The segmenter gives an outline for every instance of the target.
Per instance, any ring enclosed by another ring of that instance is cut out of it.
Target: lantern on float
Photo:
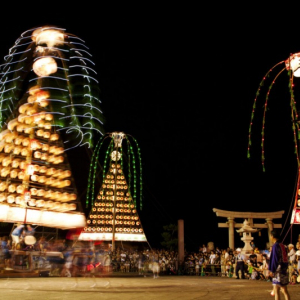
[[[55,60],[51,57],[43,57],[36,60],[33,65],[33,71],[39,76],[43,77],[57,72],[57,64]]]

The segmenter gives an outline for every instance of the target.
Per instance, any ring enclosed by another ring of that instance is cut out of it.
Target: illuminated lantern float
[[[86,226],[79,236],[79,240],[92,241],[90,240],[112,241],[112,250],[115,250],[115,241],[120,241],[143,242],[147,241],[137,210],[137,205],[142,210],[142,171],[140,150],[136,141],[134,138],[121,132],[107,133],[99,142],[96,147],[91,161],[86,204],[89,205],[90,199],[92,208],[89,214]],[[101,156],[104,158],[103,167],[103,176],[101,186],[98,194],[94,194],[96,181],[97,166]]]
[[[38,225],[64,229],[85,226],[86,220],[78,197],[66,151],[78,146],[86,145],[92,147],[94,138],[102,135],[101,111],[99,105],[97,81],[93,77],[94,71],[90,65],[91,61],[83,41],[76,36],[65,33],[65,29],[47,26],[25,31],[10,50],[1,68],[0,103],[0,120],[1,124],[0,141],[0,221],[13,223],[20,222],[33,223]]]
[[[257,100],[267,80],[270,76],[271,72],[278,66],[284,64],[284,68],[280,70],[270,84],[267,91],[265,100],[263,116],[262,137],[261,146],[262,144],[262,160],[263,170],[265,171],[264,161],[265,161],[264,147],[265,143],[265,121],[268,103],[270,92],[278,77],[283,71],[287,70],[289,83],[290,95],[291,119],[292,128],[294,135],[295,152],[298,165],[298,172],[297,187],[295,197],[293,210],[290,223],[293,224],[300,224],[300,158],[299,154],[300,144],[300,126],[299,109],[296,104],[294,86],[294,77],[300,77],[300,53],[294,53],[296,54],[291,54],[289,58],[285,60],[278,63],[269,70],[265,75],[260,83],[259,87],[256,93],[256,97],[254,101],[249,129],[248,152],[248,158],[250,158],[250,148],[252,143],[251,139],[251,135],[252,129],[255,110],[257,106]]]

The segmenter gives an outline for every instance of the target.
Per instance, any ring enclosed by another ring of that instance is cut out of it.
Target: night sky
[[[294,203],[297,166],[294,150],[289,103],[289,93],[287,72],[283,72],[276,81],[269,96],[269,108],[266,119],[265,150],[265,162],[266,172],[262,172],[261,147],[262,110],[267,89],[272,79],[285,65],[275,69],[257,101],[257,111],[253,127],[251,158],[247,159],[248,132],[253,102],[260,82],[269,69],[279,62],[300,51],[298,27],[285,22],[268,11],[263,12],[257,8],[250,13],[248,8],[218,7],[218,12],[206,7],[196,14],[194,7],[138,7],[127,13],[117,10],[94,9],[82,7],[69,10],[54,10],[54,14],[32,14],[32,19],[23,11],[16,12],[14,26],[8,29],[3,19],[2,26],[0,56],[4,57],[21,33],[31,28],[46,25],[61,27],[84,40],[93,58],[101,92],[102,107],[106,121],[104,127],[106,132],[121,131],[136,138],[140,146],[142,155],[144,191],[143,209],[140,213],[142,224],[151,247],[160,247],[161,235],[164,225],[177,224],[178,219],[184,219],[186,249],[198,249],[201,244],[213,241],[216,246],[225,247],[229,244],[227,229],[218,228],[217,223],[227,221],[216,217],[213,208],[226,210],[264,212],[285,210],[284,218],[275,222],[285,225],[283,236],[290,227],[290,210]],[[75,177],[80,192],[84,195],[88,158],[84,158],[85,152],[74,151],[70,156],[70,160],[76,162],[72,167],[77,170]],[[295,242],[300,230],[298,226],[294,225],[286,237],[285,243]],[[263,247],[265,236],[261,238],[255,235],[256,242]],[[300,79],[295,79],[295,91],[300,90]],[[244,246],[236,234],[236,246]],[[246,9],[248,14],[237,14]],[[77,162],[80,154],[82,164]]]

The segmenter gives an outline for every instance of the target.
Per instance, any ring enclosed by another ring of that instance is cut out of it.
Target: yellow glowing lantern
[[[46,177],[44,176],[39,176],[38,181],[40,183],[45,183],[46,179]]]
[[[53,155],[49,155],[48,157],[48,161],[49,163],[53,163],[55,160],[55,156]]]
[[[12,120],[8,123],[7,128],[10,130],[14,130],[15,127],[19,124],[17,119],[14,119]]]
[[[47,131],[45,131],[43,135],[43,136],[45,139],[49,139],[51,135],[51,133]]]
[[[37,195],[39,197],[43,197],[45,194],[45,190],[41,189],[37,190],[36,196]]]
[[[52,208],[53,206],[53,201],[45,201],[45,207],[48,208]]]
[[[37,140],[33,139],[31,141],[30,139],[30,144],[31,150],[35,150],[39,148],[39,142]]]
[[[48,121],[52,121],[53,119],[53,115],[49,113],[48,112],[45,116],[45,120]]]
[[[45,121],[42,119],[40,119],[37,123],[37,124],[39,128],[43,128],[44,126]]]
[[[28,97],[27,100],[28,103],[32,103],[36,102],[36,96],[32,95]]]
[[[31,188],[30,191],[33,196],[37,195],[37,191],[39,191],[35,188]]]
[[[48,168],[46,172],[46,175],[50,176],[54,174],[56,170],[55,168]]]
[[[42,147],[42,151],[43,151],[47,152],[49,149],[49,145],[47,144],[43,144]]]
[[[57,72],[57,64],[55,60],[51,57],[46,56],[36,60],[33,64],[33,70],[35,73],[37,75],[41,77],[50,75]]]
[[[39,172],[42,173],[46,173],[47,171],[47,167],[45,166],[40,166],[39,168]]]
[[[30,116],[28,116],[24,118],[24,123],[28,125],[32,124],[34,119]]]
[[[18,194],[23,194],[25,189],[26,188],[22,185],[18,185],[16,191]]]
[[[40,199],[36,201],[36,206],[39,207],[44,207],[45,205],[45,201],[41,199]]]
[[[44,197],[47,198],[51,198],[51,197],[53,193],[53,191],[52,190],[48,190],[47,192],[46,190]]]
[[[18,174],[17,170],[12,170],[10,173],[10,177],[14,179],[15,178],[16,178]]]
[[[76,210],[76,204],[72,203],[70,204],[69,205],[69,209],[72,210]]]
[[[64,152],[64,148],[60,147],[56,147],[54,151],[54,154],[57,155],[62,154]]]
[[[25,126],[23,130],[25,134],[30,134],[34,131],[32,130],[35,128],[30,125],[23,125]]]
[[[22,145],[25,147],[27,147],[28,146],[30,142],[29,138],[24,138],[22,141]]]
[[[68,200],[69,199],[71,201],[76,200],[77,199],[77,195],[73,193],[69,194]]]
[[[28,203],[30,207],[31,206],[36,206],[36,200],[34,199],[30,199]]]
[[[23,137],[18,136],[14,141],[15,146],[16,145],[20,145],[22,143]]]
[[[6,182],[1,182],[0,185],[0,190],[1,192],[5,191],[8,185]]]
[[[21,151],[21,155],[23,156],[27,156],[29,153],[27,148],[23,148]]]
[[[35,172],[39,172],[40,170],[40,166],[38,165],[33,165],[34,171]],[[41,167],[42,167],[42,166],[41,165]]]
[[[22,196],[19,196],[15,197],[15,202],[16,204],[20,204],[24,202],[24,201]]]
[[[50,141],[55,141],[59,139],[59,135],[57,134],[52,134],[50,137]]]
[[[18,174],[18,179],[23,180],[25,176],[25,173],[22,171],[21,170]]]
[[[53,163],[55,164],[59,164],[63,162],[64,162],[64,157],[62,156],[57,156]]]
[[[34,154],[34,158],[40,159],[42,154],[41,152],[37,151],[35,151]]]
[[[15,202],[15,197],[13,195],[9,195],[7,198],[7,202],[11,204]]]
[[[5,141],[6,143],[10,143],[17,137],[17,133],[15,132],[14,132],[7,134],[5,137]]]
[[[61,194],[61,201],[66,202],[68,201],[69,194],[65,192]]]
[[[36,94],[39,90],[40,92],[40,86],[38,85],[34,85],[36,86],[32,86],[28,91],[29,94],[31,95],[35,95],[35,92]]]
[[[1,176],[2,177],[6,177],[10,172],[11,171],[9,167],[5,167],[1,169],[1,174],[0,172]]]
[[[4,167],[5,167],[11,164],[12,160],[11,161],[11,157],[5,157],[4,159],[3,157],[2,164]]]
[[[65,170],[66,171],[63,171],[61,176],[63,177],[61,178],[66,178],[71,176],[71,171],[69,170]]]
[[[38,181],[39,180],[39,176],[37,175],[32,175],[31,178],[32,181]]]
[[[9,145],[5,145],[4,150],[5,153],[9,153],[13,150],[14,146],[10,144]]]
[[[48,130],[50,130],[52,126],[52,124],[50,123],[45,122],[44,124],[44,128]]]
[[[41,158],[43,160],[47,160],[48,158],[48,154],[46,153],[42,153]]]
[[[36,131],[36,135],[40,137],[42,137],[44,133],[45,132],[41,129],[40,129]]]

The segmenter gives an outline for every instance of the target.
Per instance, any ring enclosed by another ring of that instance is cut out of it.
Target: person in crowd
[[[236,268],[235,272],[236,276],[236,279],[239,279],[239,270],[241,273],[241,278],[244,279],[245,279],[244,269],[244,265],[246,261],[245,255],[241,253],[241,249],[239,248],[236,249],[237,254],[236,259]]]
[[[249,254],[249,259],[253,266],[253,267],[257,267],[257,255],[258,254],[254,253],[254,249],[252,249],[250,255]]]
[[[281,243],[279,242],[280,236],[279,232],[276,230],[272,230],[270,234],[273,245],[271,251],[269,268],[272,279],[273,289],[276,300],[280,300],[281,295],[280,294],[280,290],[281,290],[286,300],[290,300],[290,296],[288,292],[287,286],[289,282],[288,265],[288,259],[286,247]]]
[[[226,254],[228,254],[227,252],[224,248],[221,253],[220,259],[221,269],[221,276],[226,276],[226,269],[227,259],[229,255],[227,255],[227,257],[226,258]]]
[[[257,265],[257,271],[258,273],[257,280],[266,280],[266,277],[264,275],[263,263],[262,262],[258,262]]]
[[[1,242],[1,248],[3,255],[4,263],[6,271],[7,270],[12,270],[11,265],[11,255],[9,250],[11,249],[10,240],[9,241],[8,236],[3,236]]]
[[[296,249],[299,250],[300,250],[300,235],[299,233],[298,239],[296,245]]]
[[[12,247],[13,249],[17,249],[20,242],[21,236],[23,236],[24,232],[24,225],[20,223],[18,223],[16,227],[14,229],[11,234],[12,242]]]
[[[291,278],[290,283],[291,285],[295,285],[297,283],[297,279],[299,275],[299,272],[297,270],[297,264],[294,263],[292,272],[291,273]]]
[[[263,274],[265,278],[268,281],[272,281],[270,280],[269,271],[269,261],[267,257],[267,254],[263,254],[262,257],[262,264]]]
[[[297,270],[299,273],[300,275],[300,250],[296,250],[298,251],[295,253],[297,265]]]
[[[288,247],[289,266],[289,280],[291,283],[291,279],[294,267],[293,267],[296,256],[295,255],[296,251],[295,253],[294,245],[293,244],[289,244]]]

